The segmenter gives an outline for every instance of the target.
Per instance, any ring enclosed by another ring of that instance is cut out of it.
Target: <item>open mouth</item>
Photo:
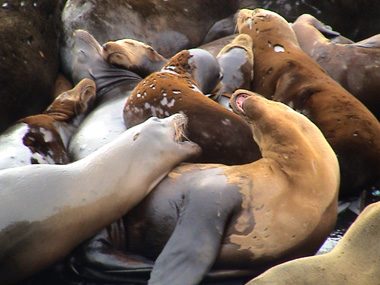
[[[174,136],[174,140],[179,143],[181,142],[188,141],[190,141],[189,140],[186,135],[185,132],[188,120],[186,116],[186,115],[181,114],[177,114],[174,118],[174,129],[175,131]]]
[[[233,104],[232,104],[234,109],[238,112],[244,114],[243,104],[245,100],[249,97],[251,97],[248,94],[244,93],[239,93],[232,97]]]

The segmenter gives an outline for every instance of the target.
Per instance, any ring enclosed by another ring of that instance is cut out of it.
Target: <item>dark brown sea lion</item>
[[[75,88],[59,95],[47,109],[41,114],[27,117],[19,121],[0,135],[0,169],[8,168],[32,164],[68,164],[70,160],[67,149],[68,143],[72,135],[91,108],[95,100],[96,95],[95,88],[95,83],[89,79],[83,79]]]
[[[204,95],[192,75],[198,73],[190,51],[182,51],[171,58],[161,71],[151,74],[139,83],[128,98],[124,108],[124,121],[127,127],[137,125],[151,116],[164,117],[181,111],[189,117],[188,134],[189,139],[199,144],[203,150],[201,156],[197,158],[196,162],[209,162],[229,164],[239,164],[248,163],[261,157],[258,147],[252,147],[255,143],[248,125],[237,115],[229,111]],[[216,83],[216,76],[202,71],[205,76],[202,80]]]
[[[247,284],[291,284],[295,281],[300,284],[380,284],[380,248],[378,243],[380,230],[380,202],[367,206],[351,226],[336,247],[329,253],[321,255],[293,260],[272,268]]]
[[[62,64],[66,75],[71,74],[71,52],[74,42],[72,34],[76,29],[84,29],[91,33],[97,40],[101,44],[111,40],[128,38],[141,41],[151,46],[160,54],[167,58],[182,50],[197,47],[201,45],[210,28],[219,20],[229,17],[236,12],[239,6],[239,0],[196,0],[192,1],[184,0],[171,1],[153,0],[142,1],[138,0],[113,1],[107,0],[96,0],[84,2],[80,0],[68,0],[62,14],[63,29],[62,27],[61,54]]]
[[[222,69],[223,73],[222,85],[218,91],[212,99],[216,101],[227,108],[230,108],[228,104],[228,95],[239,89],[245,89],[249,90],[253,76],[253,63],[252,38],[248,35],[244,34],[240,34],[230,43],[225,46],[217,55],[217,59]],[[223,97],[222,94],[227,94]]]
[[[121,67],[134,72],[144,78],[145,77],[153,72],[158,71],[168,60],[161,55],[150,46],[142,42],[130,39],[122,39],[124,40],[110,41],[102,45],[102,54],[105,60],[111,64]]]
[[[58,24],[60,20],[60,10],[64,1],[38,0],[40,1],[0,1],[0,17],[1,21],[0,28],[0,98],[0,133],[20,118],[41,113],[52,101],[52,93],[55,80],[58,73],[59,62],[58,43]]]
[[[192,156],[199,154],[200,149],[196,144],[186,141],[181,143],[181,138],[186,122],[186,116],[177,114],[165,119],[153,118],[125,132],[113,141],[85,158],[67,165],[29,165],[0,171],[0,245],[0,283],[4,284],[13,283],[41,270],[64,257],[79,244],[103,228],[124,215],[145,197],[173,167]]]
[[[126,130],[123,120],[123,108],[126,99],[135,86],[143,79],[140,76],[128,70],[114,66],[105,61],[102,55],[102,48],[93,36],[86,31],[80,29],[74,33],[75,43],[73,50],[72,75],[75,83],[85,78],[90,78],[95,81],[97,89],[97,101],[94,110],[88,115],[74,134],[70,141],[68,149],[72,160],[76,160],[81,159],[112,140],[121,134]]]
[[[274,100],[283,102],[298,111],[304,114],[320,128],[336,153],[340,162],[341,176],[340,196],[355,195],[364,187],[369,185],[378,179],[380,175],[380,123],[366,107],[337,83],[313,60],[301,50],[294,32],[289,24],[279,15],[273,12],[261,9],[249,10],[241,10],[237,25],[240,32],[249,34],[253,38],[254,58],[254,78],[252,87],[254,91]]]
[[[306,14],[299,17],[292,26],[300,46],[304,52],[314,59],[330,76],[344,87],[348,91],[358,99],[379,119],[380,117],[380,67],[380,40],[379,35],[355,44],[336,44],[325,37],[320,31],[319,27],[324,25],[314,17]]]
[[[127,236],[115,232],[118,247],[156,261],[150,279],[150,284],[197,284],[211,268],[250,269],[259,272],[272,265],[294,258],[314,254],[330,232],[334,225],[337,213],[337,198],[339,186],[339,166],[335,154],[319,129],[304,116],[281,103],[269,100],[245,90],[239,90],[232,96],[231,103],[233,109],[243,117],[251,127],[254,137],[262,152],[263,158],[250,164],[229,166],[218,164],[186,164],[176,168],[138,205],[123,218]],[[115,243],[110,245],[99,239],[98,243],[104,242],[105,249],[99,253],[96,266],[102,263],[111,272],[117,270],[128,269],[137,271],[137,266],[120,254],[111,259],[106,253],[115,251]],[[143,271],[148,267],[141,265]]]

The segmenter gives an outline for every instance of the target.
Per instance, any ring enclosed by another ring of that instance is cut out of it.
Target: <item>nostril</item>
[[[106,50],[108,49],[108,44],[106,43],[104,44],[103,45],[103,49]]]

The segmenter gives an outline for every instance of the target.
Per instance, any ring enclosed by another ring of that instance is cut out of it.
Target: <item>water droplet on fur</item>
[[[353,134],[354,137],[358,136],[358,134],[359,133],[355,132]]]
[[[35,7],[39,6],[38,5],[37,2],[34,2],[33,5]]]
[[[9,8],[9,4],[6,2],[2,4],[2,8]]]
[[[21,7],[24,7],[25,5],[25,1],[21,1],[20,4]]]

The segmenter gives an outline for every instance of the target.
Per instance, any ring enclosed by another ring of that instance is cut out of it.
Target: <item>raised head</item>
[[[59,121],[71,122],[75,117],[86,114],[92,107],[96,97],[96,87],[94,81],[89,79],[85,78],[78,83],[73,89],[64,92],[57,97],[52,103],[44,112],[44,114],[51,116],[56,120]]]
[[[295,34],[289,23],[281,16],[274,12],[267,10],[258,8],[253,10],[247,9],[243,9],[238,12],[237,21],[237,29],[240,34],[244,33],[252,36],[254,48],[258,48],[264,45],[271,47],[278,52],[282,52],[281,47],[285,48],[282,44],[282,40],[285,39],[290,43],[298,46],[298,42]],[[262,36],[268,39],[265,41],[260,41],[258,44],[254,39]]]

